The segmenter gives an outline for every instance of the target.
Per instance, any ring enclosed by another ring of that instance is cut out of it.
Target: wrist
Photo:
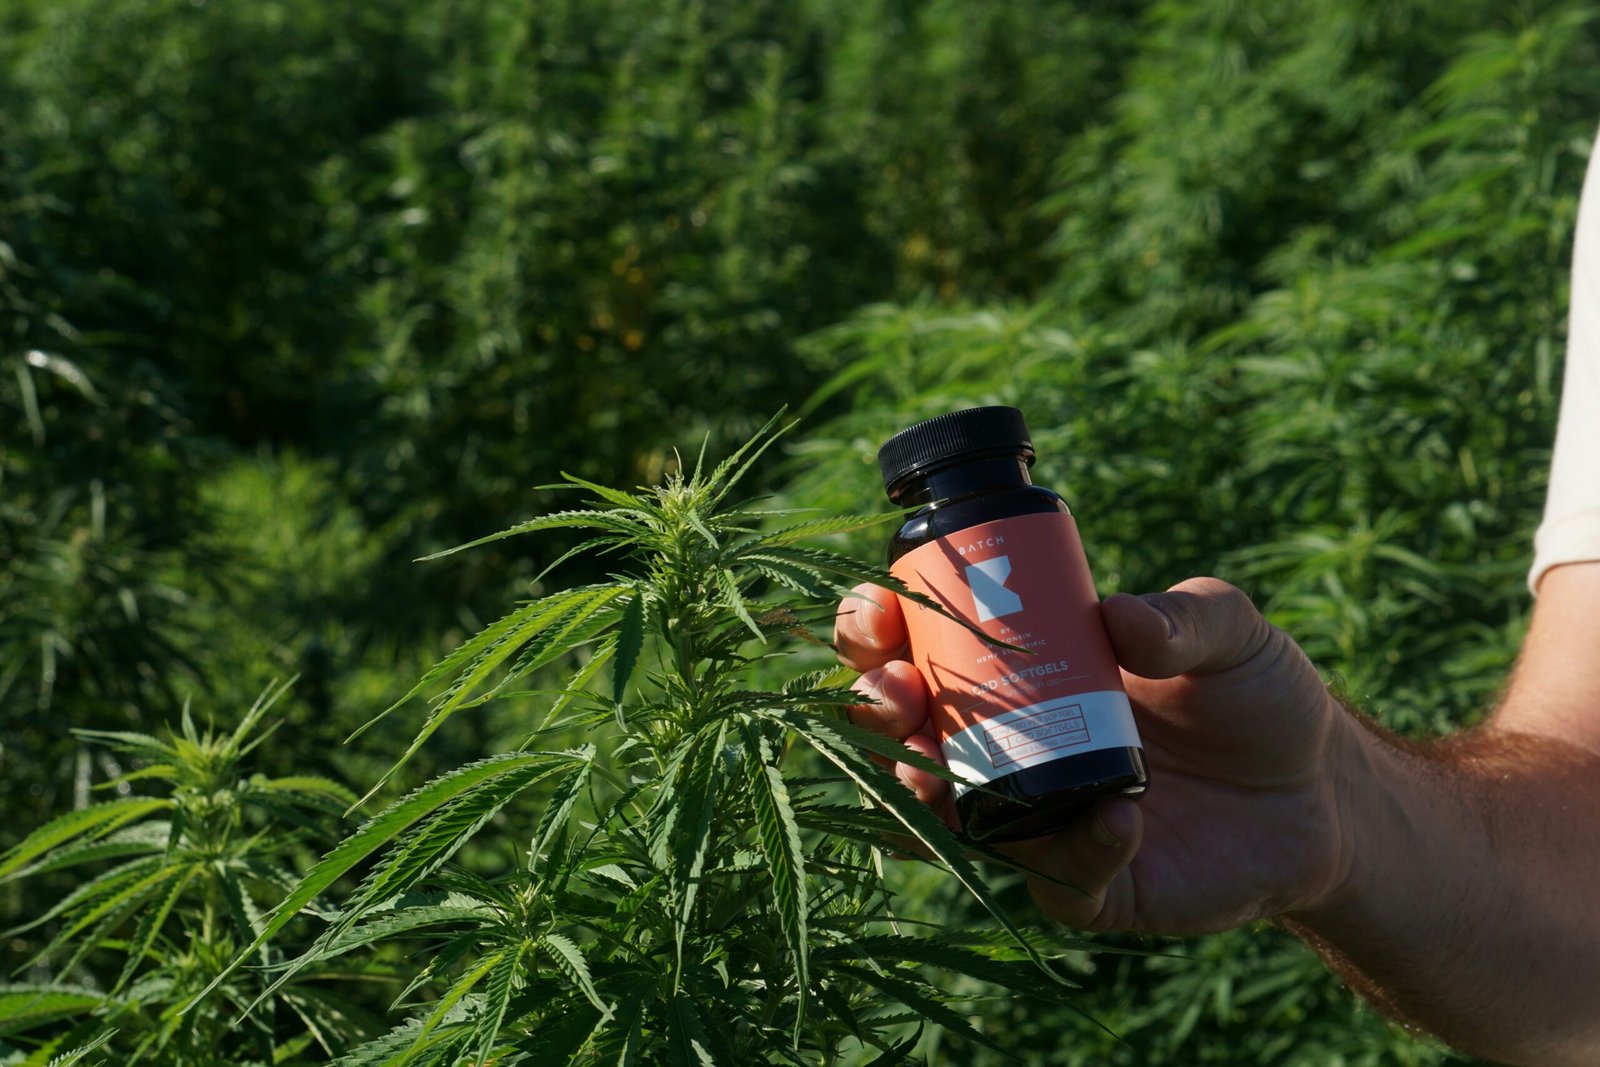
[[[1319,838],[1324,851],[1313,867],[1315,873],[1293,904],[1279,914],[1290,924],[1311,929],[1336,928],[1349,919],[1367,897],[1382,864],[1377,861],[1396,847],[1395,839],[1402,836],[1406,805],[1392,793],[1402,774],[1398,764],[1402,754],[1399,747],[1331,696],[1327,696],[1330,727],[1324,762],[1325,773],[1320,786],[1320,807],[1325,826]],[[1393,881],[1392,865],[1387,876]]]
[[[1462,797],[1457,789],[1446,788],[1424,754],[1342,705],[1336,705],[1338,713],[1330,742],[1328,765],[1329,808],[1337,847],[1331,866],[1336,873],[1322,891],[1279,917],[1289,928],[1307,939],[1352,985],[1388,1013],[1405,1015],[1382,989],[1387,965],[1373,954],[1376,946],[1404,943],[1415,947],[1445,945],[1452,916],[1429,904],[1429,883],[1445,876],[1459,851]]]

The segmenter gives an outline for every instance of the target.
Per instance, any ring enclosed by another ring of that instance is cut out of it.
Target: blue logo
[[[1018,595],[1004,586],[1011,572],[1011,564],[1008,556],[999,556],[966,566],[967,583],[973,595],[978,622],[987,621],[1023,611],[1023,603]]]

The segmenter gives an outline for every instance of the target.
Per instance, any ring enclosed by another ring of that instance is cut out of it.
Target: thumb
[[[1206,674],[1222,672],[1251,660],[1271,642],[1274,630],[1243,591],[1217,578],[1191,578],[1162,593],[1140,595],[1116,594],[1102,604],[1103,619],[1118,660],[1128,672],[1147,678],[1168,678],[1191,673]]]

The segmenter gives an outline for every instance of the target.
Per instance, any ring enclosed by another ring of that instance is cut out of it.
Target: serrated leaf
[[[457,692],[461,684],[460,677],[471,673],[482,660],[507,644],[511,645],[496,662],[504,662],[520,645],[516,635],[535,632],[550,619],[564,613],[573,602],[595,589],[609,587],[605,585],[589,585],[561,591],[521,606],[494,622],[464,642],[426,672],[421,679],[396,701],[351,734],[346,741],[354,740],[394,711],[448,677],[457,678],[438,700],[443,700]]]
[[[216,877],[229,920],[233,927],[236,943],[247,944],[259,934],[261,929],[261,914],[254,900],[242,883],[237,870],[227,866]]]
[[[791,714],[783,718],[822,755],[849,776],[872,802],[890,814],[918,841],[943,863],[975,899],[1025,950],[1043,973],[1060,982],[1060,977],[1022,932],[996,899],[965,855],[962,844],[936,814],[923,804],[897,779],[861,755],[850,741],[833,728],[838,724]]]
[[[530,874],[537,874],[544,855],[567,825],[570,816],[589,779],[594,764],[592,758],[585,761],[557,783],[541,814],[530,845],[528,867]]]
[[[753,465],[794,423],[775,429],[783,416],[785,408],[781,408],[754,435],[732,454],[725,459],[709,474],[704,483],[708,490],[707,504],[713,507],[720,503],[748,472]]]
[[[892,520],[903,521],[904,517],[901,513],[892,511],[884,513],[829,516],[792,524],[758,537],[736,549],[736,555],[770,546],[783,546],[812,538],[851,532],[886,524]]]
[[[399,800],[352,833],[318,862],[274,911],[263,932],[199,994],[188,1002],[183,1011],[205,997],[239,966],[342,875],[430,813],[478,785],[523,768],[557,763],[569,757],[559,754],[533,752],[501,754],[463,766],[430,781]]]
[[[173,764],[158,763],[148,765],[97,784],[92,788],[97,791],[110,791],[114,790],[125,791],[123,787],[142,781],[153,779],[175,779],[179,769]]]
[[[179,871],[152,907],[148,907],[140,919],[132,941],[127,952],[123,969],[112,990],[113,995],[121,992],[132,978],[139,964],[149,952],[168,916],[196,872],[192,865]]]
[[[685,511],[682,516],[683,520],[696,532],[704,538],[712,549],[719,549],[720,545],[716,536],[707,526],[699,514],[695,510],[691,509]]]
[[[672,806],[664,827],[669,856],[667,872],[676,900],[676,922],[675,939],[681,980],[682,947],[698,895],[706,857],[713,834],[715,809],[722,775],[722,749],[727,739],[728,721],[724,719],[717,724],[715,732],[703,737],[693,748],[693,759],[683,759],[676,774],[666,780],[673,781]]]
[[[72,730],[75,736],[100,743],[124,753],[141,756],[159,763],[180,763],[177,751],[172,746],[149,734],[129,731],[106,731],[78,728]]]
[[[267,712],[281,700],[292,688],[300,676],[296,675],[286,680],[274,680],[260,693],[235,728],[230,738],[232,747],[239,752],[248,752],[261,743],[272,730],[257,735],[253,741],[247,742],[247,738]]]
[[[357,802],[354,792],[344,785],[326,777],[310,775],[293,775],[267,779],[259,776],[251,779],[250,786],[273,792],[280,792],[324,797],[348,807]]]
[[[161,867],[103,894],[84,910],[70,915],[70,919],[34,959],[44,958],[70,942],[85,930],[100,924],[95,934],[102,936],[108,934],[146,900],[162,890],[164,881],[181,873],[168,867]],[[58,966],[57,975],[64,975],[70,972],[87,952],[94,948],[99,936],[87,939],[67,962]]]
[[[391,1013],[406,1007],[414,1007],[430,1002],[426,997],[415,996],[421,991],[435,984],[437,979],[451,972],[456,965],[470,953],[477,950],[479,940],[475,933],[469,931],[460,936],[447,938],[444,943],[428,954],[423,965],[391,1001],[389,1008]]]
[[[711,1045],[706,1029],[698,1011],[691,1000],[683,994],[676,994],[671,1000],[669,1010],[672,1063],[676,1065],[692,1065],[697,1064],[701,1067],[717,1067],[711,1051]]]
[[[988,1048],[1011,1062],[1021,1062],[1016,1055],[976,1029],[968,1019],[938,999],[937,992],[918,981],[879,970],[852,965],[839,965],[836,970],[880,991],[917,1012],[922,1017],[970,1041]]]
[[[303,1056],[314,1043],[321,1049],[325,1057],[332,1057],[334,1048],[343,1048],[345,1043],[337,1038],[344,1028],[344,1020],[351,1014],[350,1007],[340,999],[311,989],[303,989],[283,996],[280,1002],[301,1022],[304,1032],[295,1037],[279,1042],[272,1052],[272,1063],[298,1065],[304,1063]]]
[[[852,584],[874,584],[909,597],[916,597],[902,582],[887,575],[879,568],[858,561],[848,556],[811,546],[781,545],[768,545],[757,551],[750,552],[744,557],[754,561],[773,562],[808,568],[845,579]]]
[[[475,786],[428,815],[396,842],[378,866],[363,880],[345,911],[352,914],[382,902],[417,883],[444,863],[513,798],[560,769],[560,762],[522,767]],[[566,759],[588,761],[593,751],[587,748],[576,754],[567,754]]]
[[[574,983],[587,1000],[600,1012],[603,1018],[609,1019],[613,1013],[613,1008],[605,1003],[595,985],[586,960],[578,946],[564,935],[552,932],[541,937],[537,943],[548,952],[556,966],[570,981]]]
[[[66,897],[52,905],[48,910],[25,923],[6,931],[7,936],[19,934],[87,905],[91,902],[109,897],[153,870],[160,871],[165,859],[159,854],[133,860],[100,874],[74,888]]]
[[[0,883],[11,880],[19,870],[32,860],[69,841],[89,835],[100,838],[130,822],[157,811],[170,809],[173,803],[168,799],[129,797],[105,802],[69,812],[52,820],[29,835],[0,858]]]
[[[410,759],[442,724],[471,697],[474,689],[526,643],[534,642],[539,651],[548,658],[565,650],[559,642],[611,601],[627,592],[626,585],[604,584],[584,587],[575,595],[557,594],[539,601],[548,608],[505,634],[497,644],[484,650],[468,665],[433,709],[422,727],[399,758],[360,800],[364,804]],[[512,675],[534,669],[542,661],[538,658],[529,661],[525,656]]]
[[[784,694],[813,690],[821,690],[825,691],[845,688],[849,682],[858,676],[856,671],[839,664],[833,666],[806,672],[784,682],[781,688]]]
[[[546,530],[569,528],[600,529],[626,535],[637,535],[645,531],[641,525],[612,510],[576,509],[552,513],[532,519],[487,536],[419,558],[418,562],[425,562],[443,558],[468,549],[519,535]]]
[[[645,1031],[645,1023],[654,994],[651,981],[623,985],[616,1002],[616,1017],[601,1016],[585,1043],[591,1047],[595,1062],[613,1067],[636,1067],[651,1042]]]
[[[648,502],[634,494],[587,480],[562,470],[561,476],[566,484],[541,487],[550,489],[571,488],[581,488],[625,511],[633,512],[643,518],[648,513]]]
[[[117,1033],[118,1029],[111,1029],[102,1033],[88,1043],[56,1056],[49,1060],[47,1067],[74,1067],[82,1062],[87,1056],[101,1048],[105,1044]]]
[[[330,1067],[376,1067],[390,1063],[413,1045],[422,1026],[424,1019],[418,1017],[406,1021],[385,1034],[357,1046],[334,1062]]]
[[[749,772],[749,785],[759,838],[768,862],[778,920],[788,946],[795,971],[797,1001],[794,1044],[798,1049],[809,987],[807,915],[809,906],[806,880],[805,855],[786,786],[774,763],[769,743],[752,724],[746,723],[741,726]]]
[[[866,1067],[896,1067],[907,1062],[914,1053],[922,1037],[923,1027],[919,1024],[915,1033],[903,1041],[886,1049],[869,1063]]]
[[[803,596],[819,599],[829,596],[837,591],[839,587],[823,578],[821,573],[804,568],[775,562],[745,562],[754,570],[770,580]]]
[[[19,1033],[56,1021],[92,1011],[112,1001],[103,994],[77,987],[42,984],[0,984],[0,1034]]]
[[[465,1008],[459,1003],[446,1013],[445,1021],[430,1036],[422,1032],[428,1020],[421,1016],[409,1020],[382,1036],[358,1046],[336,1061],[331,1067],[394,1067],[415,1060],[424,1050],[448,1050],[449,1043],[460,1041],[471,1034],[460,1021],[466,1014]],[[451,1067],[459,1061],[451,1060]]]
[[[626,697],[626,687],[638,662],[643,646],[645,615],[645,599],[642,592],[636,592],[624,611],[619,627],[613,671],[613,702],[619,725],[623,725],[623,708]]]
[[[561,554],[539,571],[529,582],[530,587],[538,587],[553,573],[569,560],[586,555],[599,555],[616,548],[626,547],[632,540],[618,535],[605,535],[584,540]]]
[[[621,586],[580,605],[567,617],[555,622],[527,643],[516,661],[508,670],[504,679],[483,695],[471,701],[477,704],[502,692],[511,681],[551,663],[563,655],[590,642],[607,630],[615,626],[623,612],[613,601],[629,592],[628,587]]]
[[[1065,992],[1066,985],[1052,983],[1041,986],[1037,968],[1025,958],[1011,961],[998,959],[967,947],[950,943],[941,936],[918,937],[901,934],[855,934],[846,940],[817,949],[812,955],[820,964],[824,961],[843,960],[853,964],[871,960],[891,966],[908,963],[930,966],[955,974],[962,974],[1029,996],[1040,996],[1047,991]]]
[[[773,547],[765,551],[750,554],[745,558],[758,563],[784,563],[796,566],[804,566],[845,579],[850,585],[871,584],[887,590],[914,603],[927,608],[962,626],[989,645],[1032,655],[1032,651],[994,638],[971,621],[951,611],[943,604],[926,595],[912,590],[902,581],[878,569],[841,554],[817,548],[790,545]]]
[[[716,578],[724,606],[731,610],[748,629],[760,640],[765,641],[767,636],[750,613],[739,588],[737,579],[730,569],[724,567],[715,569]]]
[[[614,636],[604,641],[593,652],[588,661],[575,671],[535,730],[523,743],[528,745],[542,732],[553,727],[557,722],[560,715],[568,706],[581,697],[592,695],[588,693],[588,686],[615,654],[618,640]],[[507,692],[507,698],[515,695]]]
[[[559,762],[519,766],[493,779],[480,782],[418,821],[415,828],[399,839],[380,863],[361,881],[338,918],[310,949],[286,967],[257,998],[250,1008],[266,1000],[304,968],[320,957],[316,954],[364,916],[436,871],[510,800],[560,768]],[[593,750],[585,749],[575,754],[562,754],[565,759],[590,759]]]
[[[455,898],[455,904],[447,898],[436,904],[412,906],[370,913],[369,917],[339,933],[314,949],[315,955],[306,961],[307,965],[327,960],[373,943],[425,928],[454,923],[482,923],[493,918],[494,912],[482,903],[468,902],[466,898]]]
[[[771,718],[797,730],[796,721],[824,723],[827,731],[841,740],[879,756],[914,767],[938,778],[978,791],[986,791],[981,783],[969,781],[942,764],[894,739],[835,717],[807,716],[804,711],[762,712],[764,717]],[[852,703],[861,703],[861,697],[853,693]]]
[[[827,1012],[832,1023],[842,1027],[864,1045],[870,1044],[872,1033],[864,1027],[856,1009],[844,991],[854,987],[838,983],[827,982],[819,983],[815,992],[816,998]]]
[[[489,1063],[507,1013],[523,958],[530,945],[524,940],[506,950],[488,976],[485,989],[483,1011],[479,1023],[482,1033],[478,1046],[478,1060],[482,1063]]]
[[[13,872],[10,878],[17,879],[69,868],[77,865],[130,856],[160,852],[166,848],[171,824],[163,819],[133,824],[91,840],[57,848],[35,862]]]
[[[410,1063],[415,1053],[423,1048],[428,1037],[457,1007],[468,994],[497,967],[506,954],[507,949],[487,955],[455,981],[441,997],[428,1015],[411,1048],[400,1060],[400,1064]]]
[[[900,822],[881,809],[841,804],[802,805],[796,808],[796,820],[802,827],[881,848],[887,835],[900,832]]]
[[[525,1055],[524,1063],[531,1067],[568,1067],[589,1042],[592,1034],[605,1025],[603,1016],[583,1001],[562,998],[552,982],[542,989],[543,998],[532,1010],[547,1009],[532,1027],[529,1035],[518,1042],[519,1051]],[[512,1011],[517,1011],[528,998],[526,992]]]

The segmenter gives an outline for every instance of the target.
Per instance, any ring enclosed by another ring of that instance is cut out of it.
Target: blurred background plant
[[[76,875],[72,889],[9,934],[13,937],[48,927],[52,936],[20,970],[25,981],[0,984],[0,1033],[18,1046],[6,1062],[31,1065],[55,1064],[82,1048],[122,1063],[157,1063],[188,1067],[218,1064],[308,1064],[326,1061],[364,1033],[380,1028],[372,1015],[331,986],[365,980],[381,986],[392,976],[382,967],[344,961],[295,983],[266,990],[283,944],[249,953],[250,967],[223,974],[265,925],[265,917],[286,896],[309,857],[329,843],[341,812],[357,798],[343,785],[315,775],[272,777],[247,771],[248,758],[274,733],[262,720],[288,688],[276,684],[263,693],[231,730],[200,729],[185,706],[180,725],[165,738],[134,731],[78,731],[79,737],[128,761],[130,769],[101,785],[112,797],[59,815],[0,856],[0,883],[25,885],[66,871]],[[216,979],[216,994],[185,1013],[181,1010]],[[158,783],[163,795],[144,794],[145,783]],[[240,1019],[258,997],[263,1001],[248,1019]]]
[[[946,408],[1000,400],[1026,409],[1042,454],[1037,475],[1072,500],[1103,589],[1149,589],[1204,571],[1242,583],[1350,695],[1396,729],[1423,734],[1470,722],[1490,704],[1520,641],[1529,602],[1523,583],[1558,397],[1570,234],[1600,102],[1595,3],[1361,0],[925,3],[880,0],[372,3],[13,0],[0,6],[0,791],[0,848],[93,799],[92,788],[129,768],[68,728],[158,731],[183,705],[246,709],[273,676],[302,675],[274,713],[286,723],[253,757],[260,772],[372,782],[398,753],[399,737],[337,743],[529,583],[570,544],[499,544],[422,567],[410,560],[553,507],[539,486],[563,469],[611,485],[654,481],[677,464],[671,446],[710,435],[714,454],[745,438],[784,402],[808,404],[802,431],[753,476],[784,503],[849,512],[881,506],[872,451],[894,428]],[[1251,931],[1167,947],[1189,959],[1101,958],[1077,1003],[1123,1037],[1117,1043],[1073,1013],[990,1003],[980,1029],[1033,1063],[1436,1063],[1449,1057],[1373,1018],[1287,937]],[[462,714],[418,753],[403,786],[521,741],[538,701],[531,697]],[[70,885],[58,871],[0,889],[0,926],[37,919]],[[912,868],[892,876],[928,916],[978,924],[951,886]],[[54,920],[0,942],[8,971],[62,930]],[[921,1051],[983,1065],[991,1054],[933,1026]],[[107,990],[119,968],[88,958],[83,979]],[[875,535],[837,546],[875,558]]]

